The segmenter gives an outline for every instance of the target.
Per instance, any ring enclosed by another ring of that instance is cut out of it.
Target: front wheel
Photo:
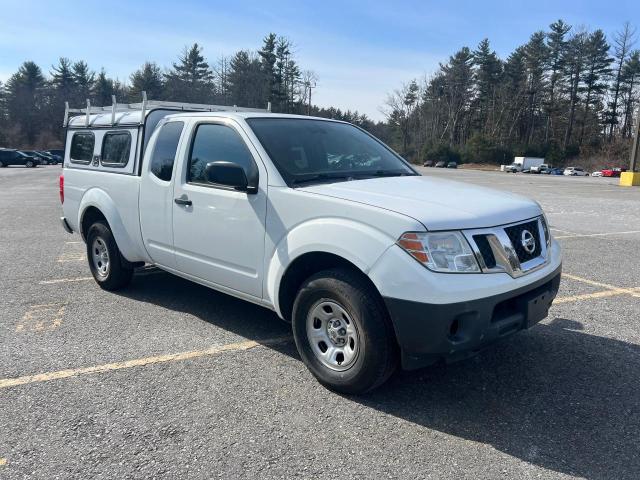
[[[320,383],[333,390],[349,394],[363,393],[373,389],[385,382],[396,368],[399,355],[391,322],[382,300],[375,290],[360,273],[347,269],[333,269],[317,273],[305,281],[298,294],[294,304],[292,317],[295,342],[304,363]]]
[[[133,275],[133,271],[124,260],[120,252],[110,229],[104,222],[96,222],[89,229],[86,240],[88,261],[91,272],[98,285],[103,289],[111,291],[121,289],[129,284]]]
[[[28,168],[34,168],[35,165],[33,161],[30,160],[26,162],[25,166]]]

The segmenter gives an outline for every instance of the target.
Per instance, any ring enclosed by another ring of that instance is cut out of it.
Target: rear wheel
[[[396,368],[398,361],[398,350],[389,316],[380,296],[359,273],[346,269],[333,269],[320,272],[306,280],[299,292],[294,304],[292,317],[294,337],[299,352],[305,364],[318,381],[330,389],[344,393],[357,394],[372,390],[386,381]]]
[[[87,254],[89,266],[94,278],[100,287],[106,290],[117,290],[127,286],[130,282],[133,275],[133,270],[123,258],[118,248],[112,233],[107,225],[103,222],[96,222],[89,229],[87,236]]]
[[[4,162],[0,161],[0,168],[3,168],[7,166]]]
[[[25,163],[25,166],[28,168],[33,168],[35,165],[33,161],[29,160]]]

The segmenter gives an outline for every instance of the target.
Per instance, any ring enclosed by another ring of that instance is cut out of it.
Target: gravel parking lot
[[[326,390],[315,381],[297,356],[288,326],[269,311],[188,282],[155,269],[143,268],[127,290],[114,294],[100,290],[90,277],[80,236],[62,231],[57,185],[60,166],[34,169],[8,168],[0,170],[0,478],[446,478],[599,478],[638,479],[640,473],[640,189],[618,187],[618,179],[512,174],[463,170],[421,169],[428,174],[525,194],[541,203],[564,250],[564,277],[558,298],[547,320],[468,361],[397,374],[385,386],[364,397],[345,397]]]

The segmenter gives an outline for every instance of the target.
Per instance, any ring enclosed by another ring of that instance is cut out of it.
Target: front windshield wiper
[[[412,176],[416,175],[415,173],[402,170],[375,170],[377,171],[362,172],[355,175],[361,177],[384,177],[405,176]]]
[[[316,182],[331,181],[348,180],[353,178],[353,174],[327,173],[320,173],[316,174],[301,175],[291,181],[292,184],[298,185]]]

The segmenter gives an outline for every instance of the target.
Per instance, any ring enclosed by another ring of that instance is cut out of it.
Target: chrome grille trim
[[[543,217],[539,216],[521,221],[490,228],[467,230],[462,231],[473,251],[483,273],[506,273],[515,278],[531,273],[541,268],[549,262],[548,251],[549,244],[544,234]],[[537,219],[536,241],[540,244],[540,256],[521,263],[510,239],[506,232],[505,228],[528,223]],[[474,238],[478,234],[486,237],[496,261],[495,267],[489,268],[486,264],[483,256]]]

